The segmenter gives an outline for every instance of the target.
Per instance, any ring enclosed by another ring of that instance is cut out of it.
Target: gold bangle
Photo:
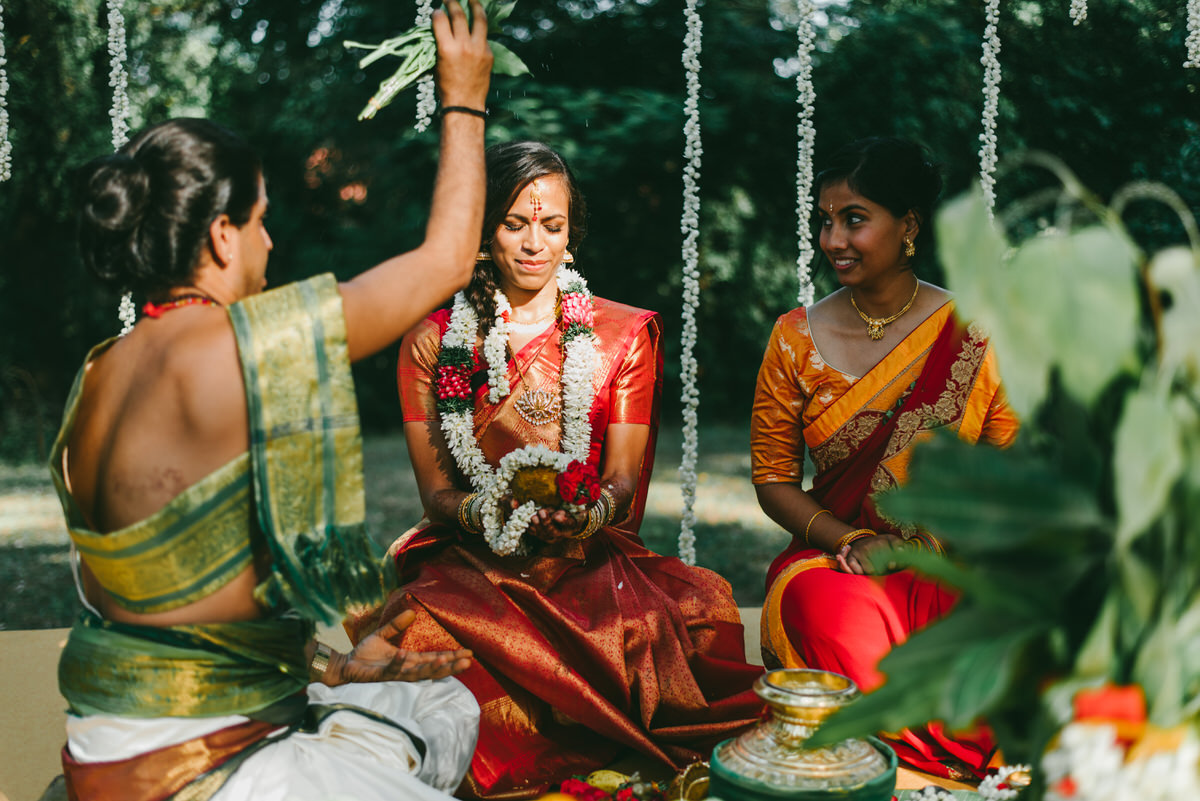
[[[823,514],[830,514],[832,517],[832,512],[827,509],[821,509],[813,515],[809,520],[804,531],[803,539],[805,546],[810,546],[809,536],[812,525],[816,518]]]
[[[834,554],[840,553],[843,549],[859,539],[876,536],[876,532],[870,529],[861,528],[851,531],[839,539],[833,550]]]
[[[612,523],[616,512],[616,504],[612,494],[607,488],[600,489],[600,497],[598,500],[603,502],[605,506],[601,526],[606,526]]]
[[[315,650],[309,667],[310,673],[310,677],[315,681],[319,680],[324,677],[330,663],[332,652],[331,647],[321,642],[317,642]]]
[[[461,528],[466,532],[477,534],[482,532],[482,522],[480,513],[481,497],[478,493],[470,493],[463,498],[458,507],[458,520]]]

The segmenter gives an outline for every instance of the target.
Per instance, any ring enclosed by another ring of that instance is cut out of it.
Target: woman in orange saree
[[[868,139],[846,145],[818,177],[822,248],[844,286],[811,307],[795,309],[778,319],[760,369],[752,418],[752,477],[763,510],[794,536],[791,543],[773,562],[767,574],[768,596],[763,613],[764,657],[769,666],[808,666],[843,673],[869,692],[885,681],[876,664],[892,647],[950,610],[957,597],[952,591],[909,570],[875,572],[870,554],[900,547],[924,547],[942,553],[943,545],[927,532],[888,520],[873,506],[872,494],[904,483],[913,444],[946,426],[966,441],[1008,445],[1016,435],[1017,420],[1005,401],[993,355],[980,331],[957,320],[948,292],[914,277],[911,267],[916,250],[926,244],[932,208],[941,180],[918,146],[898,140]],[[952,735],[935,722],[886,737],[904,763],[923,771],[955,780],[982,778],[995,745],[986,729]],[[802,489],[805,446],[817,471],[810,490]]]
[[[474,662],[459,678],[473,691],[482,709],[479,744],[459,795],[482,798],[531,798],[571,776],[602,766],[626,749],[638,752],[676,769],[706,756],[712,745],[754,722],[762,706],[750,688],[762,669],[746,664],[739,616],[727,583],[716,574],[649,551],[638,537],[652,465],[662,378],[661,321],[657,314],[591,296],[581,278],[566,266],[582,233],[583,201],[562,158],[541,143],[517,142],[494,147],[488,151],[488,199],[478,276],[455,309],[436,312],[404,339],[397,369],[406,434],[427,518],[392,546],[401,583],[381,615],[412,607],[418,616],[404,633],[404,648],[454,642],[473,650]],[[595,468],[606,495],[576,511],[546,508],[534,510],[518,545],[487,524],[489,497],[510,521],[524,512],[501,488],[491,493],[504,457],[534,446],[570,454]],[[572,367],[579,325],[592,331],[595,358],[585,370]],[[458,331],[469,329],[454,366],[447,357]],[[454,403],[464,408],[462,430],[446,424]],[[591,387],[591,399],[578,408],[572,383]],[[369,632],[372,613],[347,627]],[[480,331],[461,322],[475,309]],[[508,352],[491,335],[504,331]]]

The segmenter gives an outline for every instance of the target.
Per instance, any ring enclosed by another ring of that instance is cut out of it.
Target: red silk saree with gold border
[[[752,478],[755,484],[803,481],[803,439],[817,471],[809,495],[838,519],[857,527],[892,533],[941,552],[941,545],[929,533],[885,519],[873,505],[872,494],[904,483],[913,445],[937,428],[948,427],[969,443],[981,440],[1004,446],[1016,436],[1017,420],[1004,399],[993,355],[979,330],[959,323],[949,302],[933,313],[862,378],[847,375],[826,364],[812,338],[805,308],[797,309],[778,319],[759,376],[752,421]],[[838,572],[833,557],[795,538],[769,567],[762,625],[764,660],[771,666],[810,666],[844,673],[868,692],[884,682],[876,664],[894,645],[951,610],[957,596],[948,589],[907,570],[871,578]],[[994,746],[986,730],[950,737],[937,722],[887,738],[903,761],[921,770],[950,778],[981,777]]]
[[[410,606],[419,614],[399,645],[420,650],[471,647],[475,657],[472,667],[458,677],[473,691],[482,709],[479,744],[460,796],[484,798],[532,798],[566,778],[605,765],[622,751],[633,750],[678,768],[707,755],[714,744],[756,721],[762,704],[749,688],[763,670],[746,663],[739,615],[726,581],[716,574],[649,551],[638,537],[652,467],[662,378],[661,321],[656,314],[596,298],[595,327],[600,364],[593,378],[591,463],[601,470],[606,427],[617,422],[651,427],[633,502],[628,516],[585,540],[540,545],[530,556],[497,556],[479,536],[427,522],[405,534],[392,548],[403,587],[390,598],[383,617]],[[553,326],[518,352],[507,373],[514,392],[494,406],[486,401],[486,369],[475,372],[475,434],[492,466],[507,452],[534,443],[558,450],[560,424],[531,425],[513,410],[521,386],[558,393],[560,362],[559,331]],[[404,340],[397,370],[405,422],[437,420],[431,380],[449,312],[434,314]],[[370,630],[374,616],[349,624],[353,637]]]

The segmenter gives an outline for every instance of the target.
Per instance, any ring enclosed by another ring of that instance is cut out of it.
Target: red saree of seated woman
[[[965,440],[1007,445],[1015,436],[1018,422],[1003,397],[993,356],[980,332],[957,322],[949,302],[922,323],[863,378],[853,378],[827,365],[814,345],[804,307],[793,311],[778,320],[760,370],[752,423],[753,482],[759,484],[802,481],[803,448],[797,447],[801,435],[810,452],[817,472],[809,494],[835,517],[857,528],[893,533],[941,552],[941,545],[927,532],[898,526],[881,515],[872,502],[872,494],[904,483],[912,445],[934,428],[949,427]],[[796,538],[771,564],[767,578],[768,596],[763,613],[764,658],[769,666],[814,667],[846,674],[868,692],[885,682],[876,664],[894,646],[905,641],[910,633],[947,614],[957,599],[953,592],[908,570],[875,577],[840,572],[833,557]],[[987,729],[951,736],[937,722],[886,737],[903,762],[920,770],[948,778],[982,778],[995,745]]]
[[[676,768],[706,757],[713,745],[755,721],[762,705],[749,688],[762,670],[745,662],[742,628],[727,582],[714,573],[646,550],[638,536],[652,466],[662,375],[659,317],[653,313],[595,298],[595,331],[600,364],[593,378],[591,465],[603,465],[606,427],[618,423],[647,425],[651,430],[629,514],[586,539],[539,544],[529,556],[497,556],[479,535],[423,522],[392,546],[403,587],[389,600],[384,617],[407,605],[419,613],[400,646],[424,650],[451,643],[474,650],[475,664],[458,678],[473,691],[482,709],[479,743],[470,771],[458,793],[465,798],[534,798],[569,776],[598,768],[628,748]],[[491,465],[513,449],[537,443],[558,450],[559,424],[532,425],[513,409],[515,392],[496,404],[487,402],[486,368],[473,373],[476,439]],[[449,313],[440,311],[407,336],[401,350],[398,374],[405,423],[438,419],[431,383]],[[557,392],[561,363],[558,326],[552,326],[518,351],[508,370],[509,384]],[[370,631],[371,615],[348,626],[353,633]]]

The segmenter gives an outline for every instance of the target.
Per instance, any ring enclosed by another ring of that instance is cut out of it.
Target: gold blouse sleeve
[[[802,413],[809,399],[800,390],[794,354],[802,352],[786,339],[790,328],[781,317],[777,322],[769,340],[758,375],[751,419],[751,442],[752,482],[756,484],[779,483],[797,483],[803,480],[803,428]]]

